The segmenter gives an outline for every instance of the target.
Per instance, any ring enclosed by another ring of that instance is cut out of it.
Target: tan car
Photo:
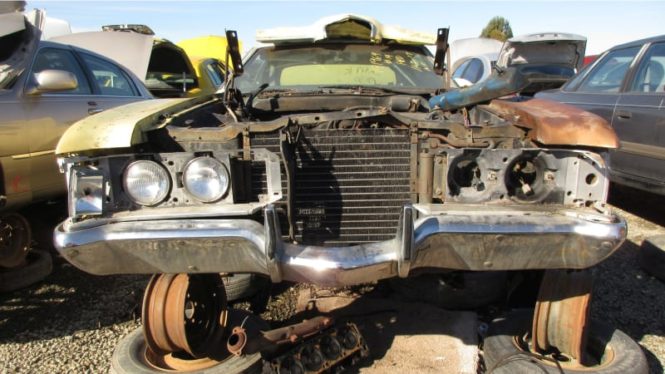
[[[109,59],[89,51],[58,43],[40,41],[40,30],[24,20],[0,38],[0,126],[0,215],[0,267],[13,267],[23,262],[30,241],[28,223],[16,214],[15,210],[33,202],[63,196],[65,192],[65,179],[58,169],[55,158],[54,149],[60,137],[69,126],[80,119],[123,104],[152,97],[138,78],[126,69]],[[13,19],[22,17],[21,13],[1,15]]]

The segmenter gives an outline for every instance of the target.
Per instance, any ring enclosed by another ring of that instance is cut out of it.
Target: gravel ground
[[[108,364],[115,345],[120,338],[139,326],[140,304],[143,290],[149,278],[145,276],[92,276],[79,271],[57,257],[54,262],[54,272],[45,281],[23,290],[0,295],[0,373],[108,372]],[[636,254],[643,239],[654,234],[665,234],[665,198],[632,190],[613,188],[610,202],[620,209],[629,222],[629,238],[618,252],[595,269],[595,290],[591,313],[596,317],[609,321],[635,339],[644,350],[653,373],[662,373],[665,365],[665,284],[638,269]],[[270,301],[267,305],[244,303],[237,306],[263,311],[262,316],[268,320],[281,321],[293,316],[298,288],[279,285],[272,290]]]

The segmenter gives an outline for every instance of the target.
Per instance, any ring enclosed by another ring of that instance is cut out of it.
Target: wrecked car
[[[208,54],[194,56],[190,55],[181,47],[165,39],[156,37],[153,30],[145,25],[128,24],[130,25],[109,25],[101,27],[103,31],[75,33],[58,37],[53,40],[91,50],[115,60],[127,67],[137,76],[141,78],[154,97],[165,98],[191,97],[212,94],[220,88],[225,78],[226,69],[220,60]],[[116,48],[117,43],[110,42],[121,38],[125,47],[121,49]]]
[[[558,32],[544,32],[517,36],[509,39],[503,44],[493,39],[477,38],[456,41],[451,44],[451,56],[454,51],[457,57],[452,59],[452,74],[453,82],[459,87],[465,87],[479,83],[490,77],[493,70],[502,70],[510,66],[527,65],[531,73],[538,71],[542,75],[537,79],[531,75],[531,85],[524,88],[521,94],[531,96],[537,92],[545,89],[558,88],[581,69],[586,47],[586,38],[578,35]]]
[[[588,302],[592,291],[588,269],[611,255],[626,238],[626,223],[605,205],[608,187],[606,166],[600,153],[617,146],[616,135],[604,120],[582,110],[543,100],[493,100],[532,84],[527,66],[505,68],[497,78],[507,82],[493,92],[455,91],[464,98],[454,102],[446,98],[445,60],[448,30],[440,29],[437,36],[386,26],[368,17],[349,15],[326,18],[308,27],[257,31],[257,41],[271,43],[248,56],[243,67],[232,31],[228,32],[233,74],[222,95],[207,98],[159,100],[132,104],[77,123],[59,142],[57,153],[69,185],[69,217],[55,229],[54,240],[61,255],[80,269],[93,274],[154,274],[143,297],[143,328],[120,341],[111,364],[114,371],[215,369],[233,374],[267,361],[270,370],[319,371],[333,368],[345,359],[363,353],[354,326],[331,327],[331,320],[314,319],[279,329],[251,333],[250,323],[261,324],[255,315],[239,316],[226,305],[220,274],[258,273],[274,282],[306,282],[324,286],[344,286],[433,272],[474,272],[539,269],[545,272],[535,309],[498,340],[513,348],[511,355],[528,354],[545,367],[587,370],[624,365],[630,359],[636,368],[646,365],[639,347],[622,333],[601,334],[588,324]],[[489,366],[498,365],[505,353],[491,352]],[[436,43],[434,58],[425,46]],[[617,346],[617,338],[631,343]]]
[[[0,15],[0,111],[3,115],[0,119],[0,268],[15,268],[25,265],[31,243],[31,230],[28,222],[17,210],[33,203],[64,196],[66,190],[65,181],[56,164],[54,149],[60,137],[67,127],[80,119],[112,107],[152,97],[135,76],[115,62],[89,51],[67,45],[40,40],[41,30],[27,20],[21,10],[23,4],[18,2],[15,9]],[[5,279],[16,278],[27,279],[27,273],[35,274],[28,268],[17,270],[16,277],[11,277],[5,273]],[[46,273],[50,272],[50,260],[46,253],[39,258],[49,262],[49,266],[40,266]],[[43,20],[44,15],[40,10],[35,18]]]

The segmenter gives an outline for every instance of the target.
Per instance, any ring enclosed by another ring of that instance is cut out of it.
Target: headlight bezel
[[[122,185],[125,193],[131,202],[141,206],[151,207],[156,206],[166,201],[169,196],[173,186],[171,178],[171,173],[160,163],[152,160],[142,159],[138,159],[129,162],[123,171],[122,178]],[[164,174],[162,180],[166,182],[166,188],[160,190],[160,194],[151,201],[147,202],[138,201],[140,200],[131,193],[128,184],[128,172],[134,167],[140,164],[154,164],[159,172]]]
[[[198,156],[200,157],[195,157],[186,162],[182,170],[181,177],[180,177],[183,189],[188,196],[200,203],[209,204],[218,202],[226,198],[229,194],[232,185],[231,174],[228,166],[223,161],[211,156]],[[221,193],[216,194],[210,198],[205,198],[192,191],[193,189],[188,182],[188,172],[197,162],[208,162],[214,163],[218,170],[222,172],[222,173],[217,172],[218,176],[224,176],[225,182],[224,188],[221,189]]]

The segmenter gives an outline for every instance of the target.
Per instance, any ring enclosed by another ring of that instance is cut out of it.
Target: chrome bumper
[[[270,204],[264,210],[264,223],[239,219],[158,220],[108,223],[94,226],[64,222],[57,227],[54,234],[56,248],[70,262],[84,271],[96,274],[163,273],[257,273],[270,276],[274,283],[284,280],[334,286],[357,284],[397,276],[406,277],[414,269],[427,268],[476,271],[561,268],[578,269],[591,267],[612,254],[626,238],[626,222],[618,216],[582,209],[518,207],[458,206],[404,206],[400,220],[400,226],[395,238],[387,241],[348,247],[323,247],[291,244],[282,241],[277,214]],[[418,210],[421,218],[414,220]]]

